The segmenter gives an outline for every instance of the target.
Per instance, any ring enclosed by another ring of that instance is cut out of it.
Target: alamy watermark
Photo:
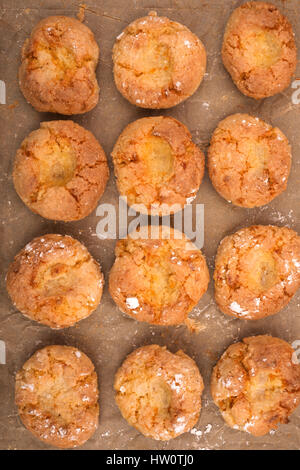
[[[300,340],[295,340],[292,344],[293,349],[295,350],[292,356],[292,363],[297,365],[300,364]]]
[[[4,341],[0,340],[0,365],[6,364],[6,346]]]
[[[300,103],[300,79],[296,79],[298,80],[293,81],[291,86],[292,86],[293,89],[295,89],[297,90],[293,92],[292,97],[292,103],[296,105],[299,105]]]
[[[6,85],[4,81],[2,80],[0,80],[0,104],[4,104],[5,106],[6,102]]]
[[[172,238],[182,239],[182,233],[196,245],[199,250],[204,246],[204,204],[185,205],[183,209],[180,205],[175,205],[171,206],[172,215],[167,215],[161,216],[156,215],[158,208],[154,205],[152,215],[147,215],[147,208],[142,205],[132,207],[128,207],[126,198],[120,197],[118,206],[111,204],[103,204],[99,205],[96,211],[96,216],[101,218],[97,224],[96,229],[96,234],[99,239],[122,239],[126,238],[128,234],[135,232],[143,227],[148,226],[149,231],[141,230],[141,237],[155,239],[159,238],[159,227],[164,226],[164,239]],[[171,208],[166,205],[160,205],[159,210],[167,212]],[[167,232],[165,228],[174,229],[174,236],[171,235],[172,231]]]

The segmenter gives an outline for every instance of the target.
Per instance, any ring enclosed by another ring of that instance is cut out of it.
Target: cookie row
[[[113,49],[114,77],[117,88],[126,99],[136,106],[153,109],[170,108],[190,97],[200,85],[206,70],[206,52],[201,40],[186,27],[165,17],[160,17],[152,10],[148,16],[134,21],[118,36]],[[90,29],[74,18],[62,16],[54,16],[44,19],[38,23],[25,43],[22,50],[22,62],[19,73],[20,87],[26,99],[36,110],[44,112],[53,112],[69,115],[87,112],[96,106],[99,96],[99,87],[96,79],[95,72],[99,57],[99,48]],[[262,2],[247,2],[233,12],[227,24],[223,40],[222,53],[223,63],[239,90],[246,95],[258,99],[268,97],[280,92],[287,88],[296,69],[297,53],[293,30],[289,22],[273,4]]]
[[[105,153],[93,134],[72,121],[51,121],[41,123],[40,129],[33,131],[25,138],[16,154],[13,173],[14,186],[19,196],[30,209],[43,217],[55,220],[72,221],[84,218],[94,210],[105,189],[109,174]],[[154,215],[165,215],[177,212],[195,199],[204,174],[205,156],[193,142],[191,135],[185,125],[170,117],[158,116],[139,119],[128,125],[117,140],[112,153],[118,189],[129,205],[138,212]],[[213,134],[208,152],[208,169],[211,180],[218,193],[233,204],[250,208],[267,204],[286,189],[291,163],[291,150],[287,138],[278,128],[274,128],[263,121],[245,114],[235,114],[221,121]]]
[[[200,250],[182,233],[161,225],[155,237],[151,232],[151,227],[143,227],[117,242],[115,252],[116,258],[109,275],[109,292],[120,310],[137,320],[160,325],[176,325],[186,322],[188,315],[206,291],[209,283],[209,273],[205,259]],[[15,258],[8,271],[7,278],[7,289],[16,308],[29,318],[54,328],[68,327],[91,314],[100,303],[104,282],[100,267],[81,243],[69,236],[49,234],[33,239]],[[241,319],[254,320],[275,314],[287,304],[300,286],[300,237],[291,229],[272,226],[251,226],[226,237],[220,244],[215,261],[215,299],[222,312]]]
[[[248,432],[256,436],[261,436],[276,428],[279,423],[287,423],[290,415],[300,403],[300,365],[293,360],[294,349],[284,340],[266,335],[244,338],[242,342],[232,344],[224,353],[214,368],[211,379],[211,394],[225,421],[232,428]],[[98,427],[99,411],[98,400],[99,396],[97,375],[90,359],[75,347],[52,345],[37,351],[23,366],[16,376],[16,402],[22,422],[36,437],[48,444],[63,448],[77,447],[87,441]],[[167,441],[189,431],[197,424],[201,409],[201,397],[204,386],[200,372],[194,360],[181,351],[173,353],[157,345],[148,345],[133,351],[125,360],[115,375],[114,385],[116,402],[123,416],[130,425],[146,436],[158,440]]]

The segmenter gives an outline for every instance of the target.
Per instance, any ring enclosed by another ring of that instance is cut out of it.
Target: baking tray
[[[117,309],[108,292],[107,281],[109,271],[113,263],[115,240],[100,240],[96,235],[96,227],[99,220],[95,211],[88,217],[78,222],[64,223],[49,221],[29,211],[15,193],[11,177],[14,155],[22,140],[44,120],[62,119],[59,115],[37,113],[24,99],[19,89],[17,75],[22,44],[38,21],[50,15],[65,15],[76,16],[80,10],[80,1],[54,0],[0,0],[0,78],[6,84],[6,103],[0,106],[1,133],[0,184],[1,231],[0,340],[6,344],[6,364],[0,365],[0,449],[48,449],[49,447],[32,436],[20,422],[14,402],[15,373],[36,350],[50,344],[62,344],[76,346],[88,355],[94,363],[99,377],[100,391],[100,418],[98,430],[82,449],[300,449],[300,409],[293,414],[288,425],[281,425],[277,431],[259,438],[231,429],[226,426],[210,396],[209,385],[212,367],[228,345],[246,336],[267,333],[280,337],[291,343],[300,339],[299,294],[294,296],[288,306],[275,316],[253,322],[230,318],[219,311],[214,302],[212,284],[190,316],[200,321],[204,329],[197,334],[192,334],[185,326],[173,327],[152,326],[138,322],[124,315]],[[295,89],[291,87],[276,96],[259,101],[243,96],[236,88],[222,65],[220,53],[225,24],[232,10],[244,2],[232,0],[98,0],[86,0],[85,22],[93,31],[102,52],[97,74],[101,89],[99,105],[89,113],[71,118],[95,134],[108,156],[111,174],[107,188],[100,202],[118,204],[118,194],[114,178],[110,153],[119,134],[128,123],[140,117],[154,115],[169,115],[180,120],[189,127],[196,143],[206,152],[210,137],[218,122],[229,114],[240,112],[253,114],[281,128],[290,140],[293,152],[293,162],[287,190],[266,207],[248,210],[230,205],[217,194],[210,183],[207,172],[195,202],[205,204],[205,237],[203,250],[212,275],[216,249],[222,237],[242,227],[257,223],[287,226],[299,231],[300,123],[300,110]],[[91,316],[69,329],[55,331],[24,318],[11,304],[5,289],[5,273],[15,254],[34,237],[53,232],[71,235],[85,243],[92,254],[101,264],[105,275],[106,285],[100,306]],[[208,56],[207,73],[198,91],[188,100],[172,109],[152,111],[137,108],[128,103],[118,92],[113,81],[111,53],[115,38],[130,21],[147,14],[152,9],[186,25],[204,42]],[[112,391],[114,374],[128,353],[137,347],[151,343],[165,345],[173,352],[181,348],[197,362],[205,383],[202,412],[197,426],[190,432],[168,442],[158,442],[145,437],[125,422],[115,404]],[[292,22],[300,52],[300,0],[273,1]],[[300,66],[298,62],[296,78],[300,76]]]

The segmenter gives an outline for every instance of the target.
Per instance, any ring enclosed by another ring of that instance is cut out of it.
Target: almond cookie
[[[116,259],[109,276],[109,290],[112,297],[122,312],[126,313],[139,321],[162,325],[174,325],[186,322],[188,314],[198,302],[207,289],[209,281],[209,274],[205,259],[200,250],[182,233],[166,227],[159,227],[159,234],[150,232],[158,227],[143,227],[138,231],[129,234],[127,238],[118,241],[115,249]]]
[[[213,134],[208,154],[208,163],[209,175],[215,188],[221,196],[236,205],[249,208],[261,206],[267,204],[286,189],[291,166],[291,150],[287,138],[278,128],[274,128],[260,119],[252,117],[246,114],[234,114],[220,122]]]
[[[158,440],[167,441],[189,431],[198,421],[201,409],[201,397],[204,386],[202,378],[195,362],[180,350],[175,355],[163,347],[156,345],[148,345],[140,348],[131,353],[122,364],[115,377],[114,387],[116,391],[116,402],[123,416],[129,424],[146,436]]]
[[[19,82],[21,90],[25,98],[37,111],[58,113],[68,115],[84,113],[95,107],[99,98],[99,88],[96,77],[95,72],[99,57],[99,49],[93,34],[90,29],[75,18],[60,16],[53,16],[41,20],[34,28],[29,39],[25,41],[22,51],[22,60],[19,72]]]
[[[222,50],[222,57],[224,65],[238,88],[242,93],[256,99],[260,99],[274,95],[282,91],[289,86],[297,64],[297,51],[292,26],[274,5],[270,3],[256,1],[243,4],[233,12],[227,24],[225,32]]]
[[[202,42],[186,27],[165,17],[159,17],[156,12],[150,12],[148,16],[135,20],[119,35],[113,49],[114,77],[116,85],[121,94],[130,102],[139,107],[152,109],[169,108],[174,106],[191,96],[196,90],[202,81],[206,67],[206,53]]]
[[[225,352],[213,370],[211,382],[211,391],[214,401],[219,408],[226,423],[233,428],[250,433],[255,436],[261,436],[276,428],[278,423],[287,423],[290,415],[300,403],[300,365],[294,361],[293,348],[286,342],[278,338],[264,335],[244,338],[242,342],[232,344]]]
[[[289,302],[300,286],[300,237],[292,230],[285,227],[267,226],[260,225],[241,229],[235,233],[224,238],[220,244],[216,256],[214,277],[215,285],[215,298],[219,307],[224,313],[236,317],[249,320],[256,320],[277,313]]]
[[[126,197],[129,205],[140,212],[155,215],[164,215],[176,212],[182,209],[185,204],[189,204],[195,198],[204,174],[205,157],[199,148],[193,143],[191,135],[185,125],[170,117],[159,116],[143,118],[133,122],[125,128],[114,147],[112,154],[118,188],[121,195]]]
[[[48,444],[61,448],[72,448],[83,444],[93,435],[98,426],[98,419],[99,413],[97,376],[92,362],[85,354],[73,347],[53,345],[37,351],[23,366],[16,376],[15,399],[20,417],[26,428],[39,439]]]
[[[24,249],[19,252],[10,266],[7,275],[7,290],[16,308],[31,319],[54,328],[62,328],[71,326],[80,320],[89,316],[97,307],[101,299],[104,280],[99,266],[89,253],[85,246],[71,237],[54,234],[49,234],[44,236],[36,238],[26,245]]]
[[[92,133],[72,121],[53,121],[40,123],[40,129],[32,132],[25,138],[16,154],[13,173],[13,180],[16,191],[25,204],[33,211],[46,218],[55,220],[72,221],[84,218],[94,210],[105,189],[109,174],[108,167],[105,154],[101,146]]]

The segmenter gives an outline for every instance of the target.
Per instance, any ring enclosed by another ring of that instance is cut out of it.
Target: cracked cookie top
[[[154,12],[150,12],[148,16],[133,21],[118,37],[113,49],[114,75],[116,85],[121,94],[133,104],[140,107],[156,109],[172,107],[186,99],[194,93],[202,81],[206,67],[206,53],[202,42],[186,27],[165,17],[160,17]]]
[[[97,376],[91,361],[86,355],[74,347],[53,345],[44,348],[34,353],[32,357],[26,362],[16,376],[15,399],[21,419],[26,428],[38,438],[48,444],[62,448],[70,448],[78,446],[87,441],[94,433],[98,426],[98,419],[99,413]]]
[[[290,415],[300,403],[300,365],[293,360],[294,349],[286,342],[278,338],[263,335],[244,338],[242,342],[231,344],[214,368],[211,381],[211,392],[215,403],[219,407],[223,417],[228,425],[235,429],[248,432],[256,436],[266,435],[270,430],[277,428],[278,423],[287,423]]]
[[[253,320],[265,317],[276,313],[286,305],[296,292],[300,285],[300,238],[296,232],[285,227],[267,226],[260,225],[244,228],[224,238],[220,244],[216,256],[214,277],[215,285],[215,299],[220,309],[226,314],[248,320]]]
[[[256,1],[243,4],[233,12],[226,26],[222,49],[222,57],[224,65],[236,85],[242,93],[256,99],[260,99],[274,95],[288,87],[296,68],[297,60],[297,50],[293,31],[290,23],[273,4]]]
[[[249,208],[261,206],[267,204],[286,189],[291,163],[291,151],[289,143],[286,137],[278,128],[274,128],[260,119],[244,114],[234,114],[221,121],[213,134],[208,153],[208,163],[209,175],[215,188],[222,197],[236,205]]]
[[[126,196],[128,204],[140,212],[155,215],[164,215],[176,212],[182,209],[185,204],[189,204],[195,198],[203,177],[205,160],[204,155],[198,147],[193,143],[190,132],[182,123],[170,117],[159,116],[139,119],[128,125],[123,131],[114,147],[112,154],[118,188],[122,196]]]
[[[89,253],[85,246],[71,237],[54,234],[50,234],[34,239],[19,252],[10,266],[7,275],[7,290],[16,308],[31,319],[54,328],[62,328],[71,326],[80,320],[87,317],[97,308],[102,295],[104,279],[99,266]]]
[[[19,82],[21,90],[27,100],[37,111],[58,113],[68,115],[85,113],[95,107],[99,98],[99,88],[96,77],[95,72],[99,57],[99,49],[93,34],[90,29],[75,18],[63,16],[53,16],[41,20],[35,27],[31,34],[30,38],[25,41],[22,51],[22,60],[19,72]]]
[[[200,250],[182,233],[163,226],[159,228],[143,227],[139,230],[130,234],[127,238],[118,241],[116,247],[116,259],[109,276],[109,290],[112,297],[120,309],[137,320],[160,325],[171,325],[180,324],[186,321],[188,314],[197,303],[206,291],[209,283],[209,274],[205,259]],[[156,231],[151,238],[151,229]]]
[[[105,154],[101,146],[92,133],[72,121],[52,121],[40,123],[40,129],[32,132],[25,138],[16,154],[13,173],[13,178],[16,191],[25,204],[33,211],[46,218],[56,220],[70,221],[82,219],[93,211],[104,191],[109,176],[109,172]]]
[[[169,440],[189,431],[198,421],[201,408],[201,397],[204,386],[202,378],[195,362],[180,350],[175,355],[163,347],[156,345],[148,345],[140,348],[131,353],[125,360],[116,374],[114,385],[116,392],[115,399],[124,418],[133,426],[146,436],[158,440]]]

